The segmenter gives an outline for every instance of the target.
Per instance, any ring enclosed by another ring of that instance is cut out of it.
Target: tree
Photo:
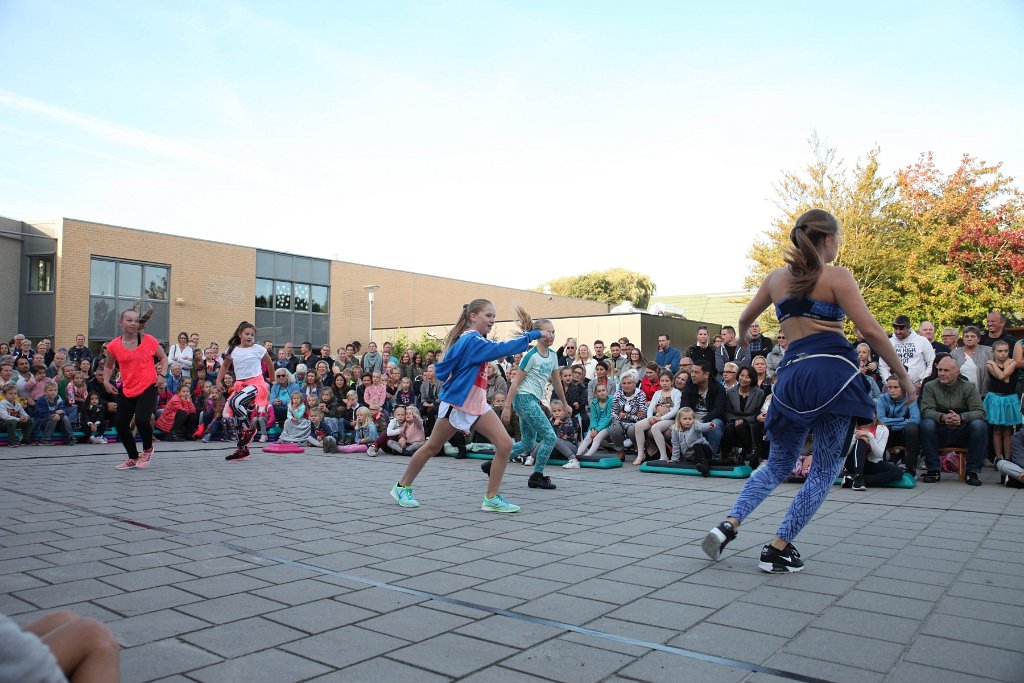
[[[816,135],[809,140],[814,159],[802,172],[785,172],[776,190],[781,214],[748,252],[754,264],[746,286],[756,286],[771,270],[782,265],[790,231],[799,215],[810,208],[823,208],[838,218],[843,237],[836,264],[848,268],[860,284],[867,306],[883,325],[902,313],[917,321],[928,319],[940,325],[981,321],[988,310],[1009,308],[1012,318],[1024,297],[1024,199],[1011,178],[1001,174],[1001,165],[990,165],[965,155],[956,170],[947,176],[936,168],[930,152],[889,179],[879,175],[879,149],[873,149],[850,170]]]
[[[907,222],[916,234],[919,242],[908,263],[908,303],[924,315],[959,324],[979,322],[989,310],[1009,308],[1019,318],[1024,291],[1024,197],[1011,178],[1000,173],[1002,164],[990,164],[964,154],[957,169],[947,176],[936,168],[932,154],[926,152],[917,162],[897,172],[897,182]]]
[[[814,159],[802,172],[785,172],[776,190],[776,204],[782,212],[762,238],[754,243],[748,254],[754,265],[745,281],[747,287],[757,287],[771,270],[784,265],[784,254],[790,243],[789,234],[798,217],[810,208],[821,208],[834,214],[842,229],[842,244],[835,264],[850,269],[860,284],[869,308],[882,319],[897,314],[903,298],[902,253],[913,239],[899,219],[895,184],[879,174],[879,148],[872,149],[849,170],[835,149],[828,146],[815,134],[808,140]]]
[[[546,285],[553,294],[603,302],[614,305],[619,304],[626,300],[630,301],[639,308],[646,308],[655,290],[655,284],[648,275],[620,268],[555,279],[537,289],[542,290]]]

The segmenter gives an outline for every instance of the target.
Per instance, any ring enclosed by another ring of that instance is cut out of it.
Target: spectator
[[[723,378],[721,382],[724,389],[728,391],[737,386],[737,382],[738,372],[740,368],[735,362],[727,362],[722,371]]]
[[[951,350],[944,344],[935,340],[935,333],[936,331],[933,323],[929,321],[922,321],[919,325],[919,335],[925,338],[932,346],[936,353],[943,352],[948,352]]]
[[[566,397],[566,403],[564,407],[568,416],[576,420],[580,428],[581,435],[589,429],[589,417],[587,413],[588,405],[588,390],[583,367],[577,364],[571,368],[563,368],[560,375],[563,385],[563,391]]]
[[[714,423],[715,427],[705,433],[713,456],[717,456],[722,438],[727,404],[725,391],[719,383],[713,379],[711,366],[705,361],[694,362],[691,372],[691,378],[682,398],[682,405],[692,409],[698,422],[705,423]]]
[[[497,364],[492,362],[487,364],[487,371],[486,369],[487,380],[486,397],[487,403],[493,405],[494,395],[500,393],[507,396],[508,390],[508,384],[498,371]]]
[[[715,356],[715,366],[717,374],[717,378],[722,381],[724,374],[725,364],[729,362],[733,362],[740,366],[750,364],[750,353],[749,349],[738,345],[736,338],[736,332],[734,327],[725,325],[722,329],[722,345],[716,349]]]
[[[596,366],[597,362],[591,355],[589,347],[584,344],[579,344],[577,351],[577,364],[583,368],[585,377],[588,381],[594,379],[596,375]]]
[[[938,362],[938,381],[930,382],[925,385],[921,401],[921,442],[927,470],[922,480],[927,483],[939,482],[941,469],[939,448],[949,446],[967,446],[966,483],[973,486],[981,486],[979,475],[986,452],[988,430],[985,421],[985,413],[979,393],[973,383],[959,381],[960,371],[955,362],[950,356]]]
[[[778,368],[784,357],[785,351],[788,346],[788,341],[784,333],[781,330],[776,338],[778,343],[766,357],[767,365],[767,378],[774,380],[777,373]]]
[[[63,368],[66,363],[66,356],[64,352],[58,351],[53,354],[53,361],[47,366],[47,376],[53,379],[60,379],[63,374]]]
[[[571,367],[576,361],[576,355],[577,343],[574,338],[570,337],[566,339],[565,344],[556,351],[557,360],[560,367]]]
[[[981,338],[980,344],[991,347],[994,342],[1000,340],[1007,342],[1008,346],[1012,349],[1018,340],[1004,330],[1007,319],[1004,313],[997,311],[993,311],[988,314],[986,321],[987,332]]]
[[[19,446],[19,442],[16,436],[16,430],[20,429],[22,434],[20,443],[31,444],[36,422],[25,410],[18,398],[17,388],[14,384],[8,383],[2,386],[2,400],[0,400],[0,419],[8,436],[8,446],[14,448]]]
[[[630,349],[627,356],[628,361],[624,368],[620,373],[625,371],[632,370],[636,373],[637,377],[642,378],[646,375],[647,364],[640,349],[634,347]]]
[[[631,370],[625,370],[620,378],[620,387],[614,398],[612,411],[613,420],[609,429],[611,438],[616,449],[620,460],[625,461],[625,450],[633,445],[635,437],[635,424],[645,416],[647,406],[647,402],[642,391],[638,388],[637,373]]]
[[[1012,488],[1024,488],[1024,431],[1019,431],[1011,437],[1011,458],[998,461],[995,465],[1000,473],[1000,482]]]
[[[79,333],[76,337],[75,345],[68,350],[67,355],[68,362],[75,364],[77,367],[81,360],[85,359],[91,362],[92,358],[92,352],[86,345],[86,337]]]
[[[754,371],[754,385],[761,390],[767,397],[771,392],[772,381],[768,378],[767,371],[767,362],[765,356],[755,356],[752,359],[750,368]]]
[[[993,356],[986,364],[986,370],[989,375],[989,390],[983,401],[987,421],[993,432],[994,461],[1010,457],[1011,445],[1011,437],[1015,428],[1021,425],[1022,419],[1019,400],[1015,393],[1014,378],[1016,374],[1016,362],[1009,357],[1009,346],[1004,340],[1000,339],[994,342],[991,348]]]
[[[873,400],[877,399],[880,395],[882,382],[879,374],[877,370],[877,364],[871,361],[871,351],[868,343],[861,343],[856,346],[861,373],[870,380],[869,383],[871,394]]]
[[[432,363],[425,368],[423,373],[419,391],[420,395],[420,406],[422,413],[424,424],[425,434],[429,436],[436,421],[439,402],[440,383],[436,380],[434,366]]]
[[[275,420],[279,425],[283,423],[286,418],[288,404],[293,393],[297,392],[300,388],[287,368],[277,368],[275,371],[275,381],[271,386],[269,396],[269,401],[274,412]]]
[[[386,365],[393,365],[397,366],[399,362],[398,358],[392,355],[392,346],[391,342],[387,341],[383,343],[382,352],[382,362]]]
[[[380,373],[383,369],[383,357],[378,353],[376,343],[371,341],[368,345],[368,350],[363,356],[361,360],[361,366],[364,372],[375,373]]]
[[[26,358],[31,366],[34,362],[35,357],[35,353],[32,349],[32,344],[30,340],[22,338],[16,347],[12,349],[12,353],[16,358]]]
[[[955,349],[950,355],[959,367],[960,375],[977,387],[979,395],[983,397],[987,394],[990,380],[986,365],[992,358],[992,347],[980,344],[981,338],[980,330],[974,326],[966,326],[963,333],[964,347]]]
[[[169,372],[166,379],[167,381],[167,388],[172,394],[176,394],[183,381],[188,378],[183,372],[183,368],[181,364],[169,364]]]
[[[184,441],[193,435],[198,426],[198,415],[194,404],[191,399],[191,388],[186,384],[182,384],[174,395],[168,402],[166,407],[156,422],[156,427],[166,434],[166,441],[177,442]]]
[[[609,359],[609,357],[605,355],[604,351],[606,346],[602,340],[595,340],[593,345],[594,347],[594,353],[593,358],[595,363]]]
[[[773,350],[773,345],[770,339],[761,334],[761,325],[756,321],[749,327],[750,336],[750,340],[747,348],[750,354],[751,358],[758,356],[766,357]]]
[[[628,358],[622,352],[621,344],[617,342],[613,342],[610,347],[611,353],[609,371],[609,378],[615,380],[616,386],[618,385],[620,375],[628,363]]]
[[[950,327],[945,327],[942,332],[942,345],[945,347],[942,352],[950,353],[959,347],[959,333],[956,328]]]
[[[916,474],[920,452],[920,410],[916,401],[909,404],[904,403],[904,395],[896,377],[890,377],[886,384],[886,391],[876,401],[877,421],[888,428],[888,438],[885,447],[890,451],[899,445],[904,448],[906,456],[903,460],[906,470],[912,474]]]
[[[931,367],[935,354],[934,350],[929,342],[912,330],[909,318],[904,315],[898,315],[893,322],[894,332],[890,339],[893,348],[907,370],[910,379],[919,390]],[[892,372],[884,360],[879,360],[879,371],[883,380],[887,380]]]
[[[723,456],[732,456],[735,448],[736,465],[742,463],[744,454],[749,454],[755,461],[760,459],[761,432],[763,425],[757,419],[765,399],[765,393],[755,385],[755,377],[753,371],[749,366],[739,367],[737,384],[726,391],[727,409],[722,439]]]
[[[706,361],[714,367],[715,362],[715,348],[710,342],[710,336],[707,326],[702,325],[698,327],[696,337],[697,341],[687,349],[686,356],[694,362],[697,362],[702,360]]]
[[[168,353],[168,357],[169,367],[177,366],[190,371],[193,365],[193,349],[189,343],[189,338],[187,333],[183,331],[179,333],[177,343],[171,346]]]
[[[315,370],[316,364],[321,358],[313,352],[312,344],[308,341],[304,341],[301,345],[301,356],[298,363],[304,364],[308,369]]]
[[[614,377],[610,373],[611,360],[609,359],[604,361],[598,362],[595,368],[595,379],[587,384],[587,399],[588,405],[596,395],[596,390],[597,386],[605,386],[608,397],[613,397],[617,389],[617,384]]]
[[[290,373],[295,374],[300,360],[294,355],[294,346],[292,342],[286,342],[284,345],[282,350],[287,361],[287,366],[286,366]]]
[[[302,391],[292,392],[286,411],[286,418],[284,422],[282,432],[279,438],[279,442],[304,445],[310,434],[310,423],[306,416],[307,408]]]
[[[666,435],[670,430],[681,404],[682,393],[673,386],[673,376],[668,370],[662,369],[659,376],[659,390],[649,400],[646,418],[636,423],[635,431],[638,454],[634,465],[641,465],[650,454],[645,442],[645,436],[648,430],[656,447],[660,461],[668,461],[671,447],[671,434],[666,440]]]
[[[857,491],[863,491],[870,487],[876,487],[900,480],[904,471],[895,465],[884,461],[883,457],[889,431],[885,425],[880,424],[876,421],[868,425],[859,425],[854,432],[855,445],[846,460],[847,475],[844,479],[843,488],[851,488]]]
[[[591,457],[595,455],[605,438],[609,436],[609,431],[613,417],[613,400],[608,396],[606,384],[597,385],[594,397],[590,399],[590,407],[589,416],[590,428],[577,449],[576,458],[572,458],[562,467],[566,469],[579,469],[578,457],[583,456]]]
[[[119,648],[117,640],[106,626],[96,620],[82,617],[67,611],[48,613],[20,629],[8,616],[0,615],[0,680],[23,683],[87,682],[96,681],[115,683],[119,680]]]
[[[678,371],[681,358],[680,352],[671,346],[671,340],[668,334],[659,334],[658,341],[659,350],[656,355],[655,362],[662,369],[669,370],[673,376]]]

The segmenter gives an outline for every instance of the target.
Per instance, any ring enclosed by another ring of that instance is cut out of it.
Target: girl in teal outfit
[[[546,385],[550,381],[563,404],[568,405],[559,375],[557,355],[551,351],[549,339],[554,339],[554,326],[547,318],[533,321],[527,313],[518,307],[519,325],[523,334],[535,330],[545,333],[524,356],[513,379],[502,415],[503,423],[509,424],[511,417],[510,404],[519,417],[522,439],[514,444],[511,453],[512,458],[528,453],[539,443],[534,471],[528,482],[529,488],[555,489],[556,487],[543,472],[557,439],[556,433],[547,418],[541,404]]]

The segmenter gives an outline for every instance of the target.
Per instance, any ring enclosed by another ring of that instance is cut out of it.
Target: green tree
[[[620,268],[555,279],[537,289],[542,290],[546,285],[553,294],[604,302],[616,306],[626,300],[630,301],[639,308],[646,308],[655,290],[655,284],[648,275]]]
[[[871,150],[850,169],[838,156],[835,149],[828,146],[815,134],[808,140],[814,158],[801,172],[785,171],[776,189],[776,204],[781,212],[762,237],[754,243],[748,254],[754,265],[744,283],[748,287],[757,287],[770,271],[784,264],[784,254],[790,243],[789,234],[798,216],[812,208],[822,208],[837,217],[842,230],[842,242],[836,264],[849,269],[861,285],[866,302],[874,314],[882,321],[903,311],[903,253],[914,238],[900,219],[895,183],[879,174],[879,148]]]

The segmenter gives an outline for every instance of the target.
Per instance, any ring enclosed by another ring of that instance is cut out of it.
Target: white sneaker
[[[369,446],[366,452],[368,456],[372,457],[376,457],[378,453],[378,449],[374,446],[370,445],[372,446]]]
[[[524,465],[528,467],[534,465],[535,461],[534,457],[532,456],[528,456],[524,462]]]
[[[623,445],[625,448],[629,448],[633,446],[633,443],[631,439],[626,439],[623,441]]]
[[[263,443],[267,443],[268,441],[268,435],[264,434],[259,437],[259,442]]]
[[[564,469],[580,469],[580,464],[577,458],[573,458],[561,467]]]

